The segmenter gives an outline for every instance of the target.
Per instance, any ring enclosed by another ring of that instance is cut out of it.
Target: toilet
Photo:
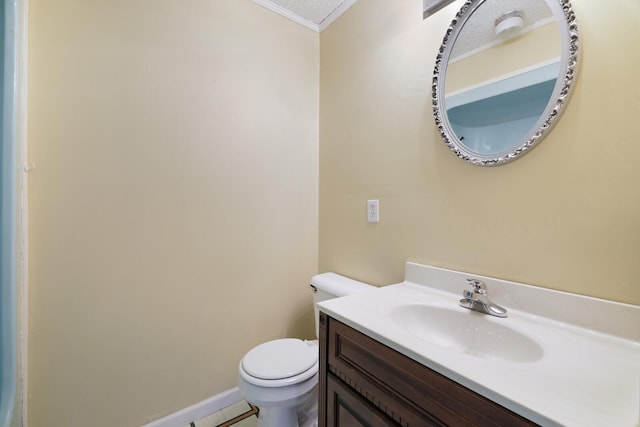
[[[317,427],[319,349],[317,340],[309,341],[292,338],[286,338],[266,342],[251,349],[242,359],[239,364],[239,389],[245,400],[259,408],[258,427]],[[317,338],[319,328],[318,324],[319,312],[317,303],[325,300],[372,290],[376,287],[344,277],[334,273],[322,273],[312,277],[310,286],[313,291],[316,333]]]

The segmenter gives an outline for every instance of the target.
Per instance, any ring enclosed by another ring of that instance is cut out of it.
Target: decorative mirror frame
[[[562,39],[562,48],[560,61],[561,69],[565,70],[563,78],[559,75],[550,99],[541,117],[533,128],[519,141],[513,144],[510,149],[495,155],[482,155],[471,150],[459,141],[452,128],[447,116],[444,103],[445,79],[448,61],[457,37],[466,22],[475,10],[487,0],[466,0],[447,30],[436,58],[432,83],[432,102],[434,116],[437,128],[447,146],[460,158],[475,165],[484,166],[498,166],[515,160],[528,152],[543,139],[558,119],[570,95],[576,75],[579,52],[579,34],[575,14],[569,0],[546,0],[558,22]],[[552,3],[557,3],[561,9],[565,24],[560,20],[558,11],[553,9]]]

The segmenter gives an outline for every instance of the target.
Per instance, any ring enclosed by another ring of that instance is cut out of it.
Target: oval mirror
[[[557,120],[567,100],[575,78],[578,55],[578,31],[574,13],[569,0],[466,0],[448,29],[436,60],[432,87],[434,115],[439,132],[450,149],[463,160],[482,166],[495,166],[509,162],[526,153],[541,140]]]

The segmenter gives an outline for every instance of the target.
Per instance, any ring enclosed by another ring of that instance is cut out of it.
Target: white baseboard
[[[236,403],[243,399],[238,388],[236,387],[226,391],[169,415],[163,418],[149,423],[142,427],[183,427],[194,421],[204,417]]]

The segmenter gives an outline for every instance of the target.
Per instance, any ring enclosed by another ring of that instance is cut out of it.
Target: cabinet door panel
[[[398,427],[398,424],[389,419],[357,394],[343,384],[341,381],[330,374],[327,379],[328,406],[327,409],[327,427]]]

